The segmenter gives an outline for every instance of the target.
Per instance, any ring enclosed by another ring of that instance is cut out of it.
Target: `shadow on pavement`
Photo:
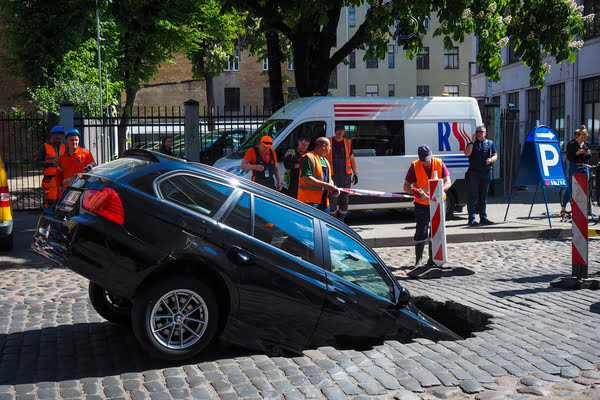
[[[511,279],[495,279],[495,281],[500,282],[528,283],[538,283],[549,282],[553,280],[565,276],[562,274],[547,274],[543,275],[539,275],[527,277],[523,277]]]
[[[600,302],[596,303],[595,303],[590,306],[590,311],[594,313],[600,314]]]
[[[524,289],[516,290],[508,290],[504,291],[490,292],[490,295],[503,298],[508,297],[520,295],[525,295],[538,293],[549,292],[554,292],[566,290],[570,289],[556,288],[552,287],[548,286],[549,287],[533,288]],[[562,275],[558,275],[557,277],[564,276]]]

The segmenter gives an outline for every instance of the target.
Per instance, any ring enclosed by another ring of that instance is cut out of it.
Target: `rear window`
[[[108,162],[93,168],[93,173],[108,177],[108,178],[117,179],[124,177],[152,164],[152,161],[135,158],[131,158],[127,157]]]

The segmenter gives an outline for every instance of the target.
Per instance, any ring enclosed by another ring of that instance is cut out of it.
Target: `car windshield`
[[[235,154],[241,154],[242,158],[246,151],[255,146],[256,146],[261,137],[266,135],[271,137],[274,139],[285,130],[285,128],[293,121],[289,119],[271,119],[266,121],[241,145],[239,149]]]

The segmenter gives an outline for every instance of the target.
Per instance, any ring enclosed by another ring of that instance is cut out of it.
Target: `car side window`
[[[392,301],[393,286],[391,282],[382,276],[383,271],[378,261],[359,243],[350,237],[337,230],[330,226],[327,226],[331,263],[331,272],[351,283],[355,284],[372,293],[388,300]]]
[[[174,203],[209,217],[213,217],[221,207],[233,191],[233,188],[190,175],[181,174],[171,177],[160,182],[159,186],[159,190],[163,198]]]
[[[254,236],[258,239],[313,264],[314,261],[314,224],[312,218],[300,213],[261,198],[255,196],[254,203],[255,213]]]
[[[315,140],[319,137],[326,137],[326,121],[310,121],[301,124],[292,131],[277,148],[277,156],[278,160],[283,160],[285,153],[288,149],[295,149],[297,146],[297,142],[300,137],[307,137],[311,140],[307,151],[313,151]]]
[[[251,234],[251,213],[250,196],[248,193],[244,193],[239,200],[227,217],[224,219],[223,223],[231,227],[232,228],[249,235]]]

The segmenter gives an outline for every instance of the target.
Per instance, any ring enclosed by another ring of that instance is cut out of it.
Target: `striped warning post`
[[[431,243],[433,260],[436,266],[441,266],[446,263],[447,258],[446,249],[445,209],[444,201],[443,180],[438,178],[436,173],[434,173],[434,178],[429,180],[429,187],[430,199],[429,203],[431,224]]]
[[[587,190],[587,186],[588,174],[574,174],[572,181],[572,276],[581,279],[588,278],[588,222],[587,217],[588,213]]]

